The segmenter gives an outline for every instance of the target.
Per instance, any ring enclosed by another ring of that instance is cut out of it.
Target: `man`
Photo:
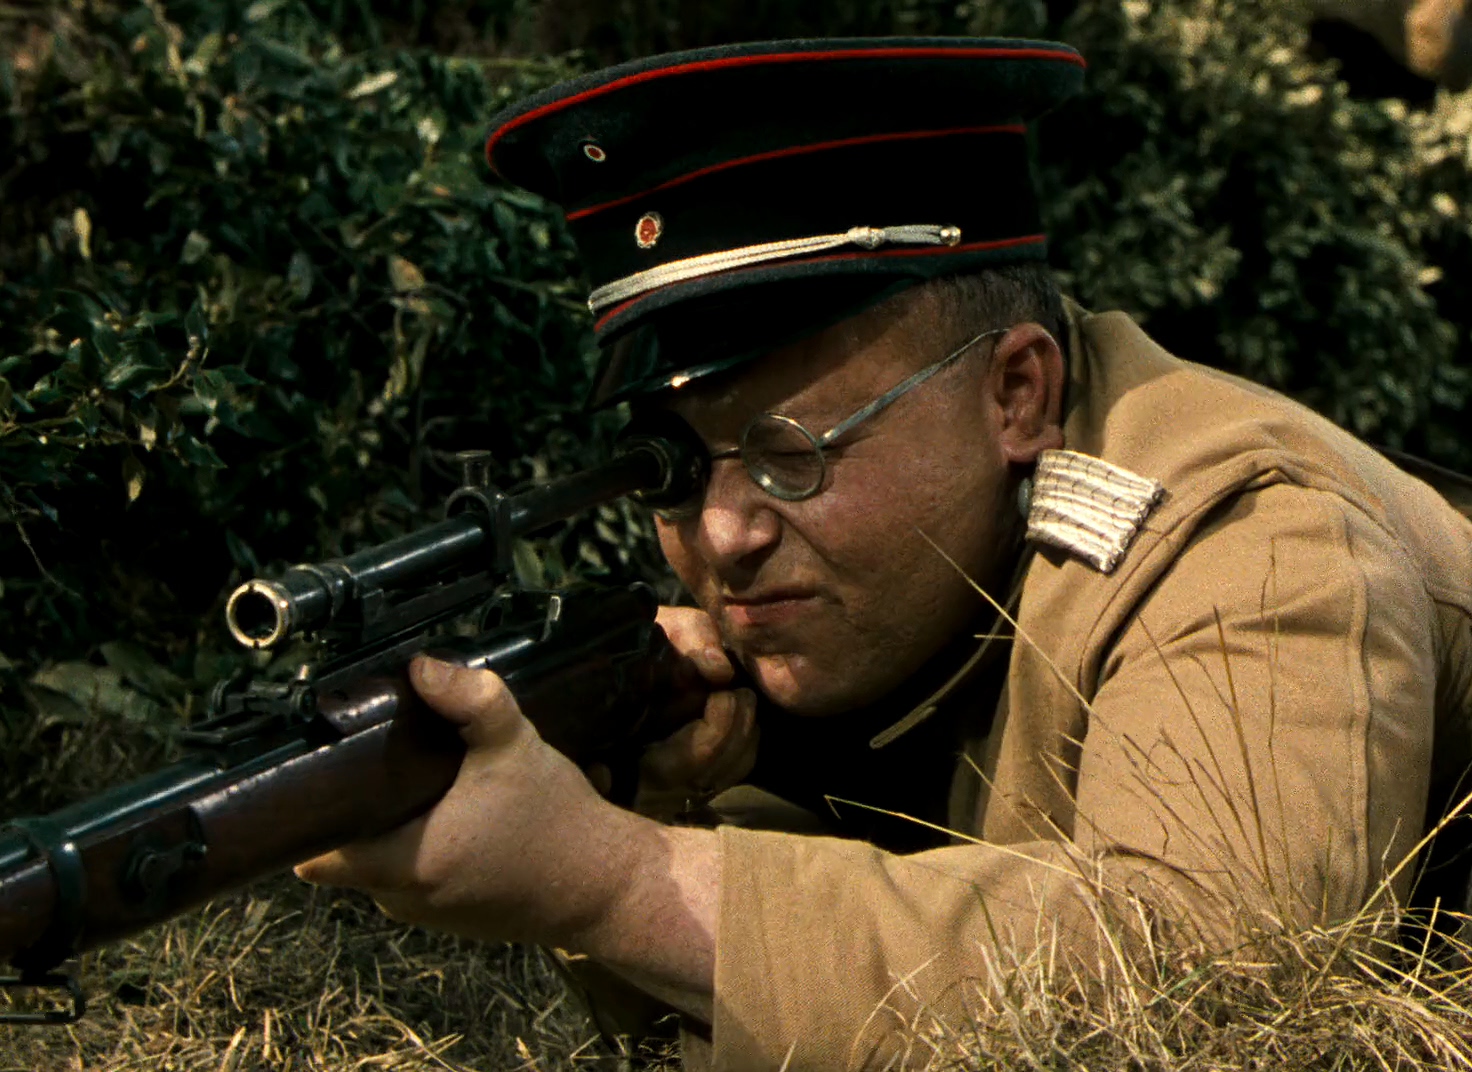
[[[660,544],[700,609],[666,610],[661,621],[714,687],[705,718],[647,756],[643,802],[699,815],[707,791],[747,782],[711,801],[720,828],[665,824],[602,801],[582,773],[541,741],[495,676],[417,661],[413,680],[432,707],[462,727],[469,749],[456,786],[422,821],[301,866],[305,879],[365,888],[394,916],[477,937],[542,942],[602,966],[686,1015],[686,1065],[733,1069],[884,1067],[900,1050],[896,1027],[926,1013],[961,1018],[1040,950],[1083,978],[1105,975],[1104,943],[1155,931],[1211,950],[1261,925],[1339,920],[1374,898],[1408,893],[1411,870],[1394,870],[1469,757],[1465,728],[1472,703],[1472,527],[1436,495],[1330,424],[1275,394],[1165,355],[1123,314],[1092,316],[1064,304],[1047,278],[1024,125],[1077,89],[1083,64],[1068,47],[1031,41],[905,40],[772,43],[706,50],[626,65],[557,87],[497,118],[487,155],[500,175],[563,203],[592,278],[597,331],[608,352],[594,400],[632,399],[640,415],[687,421],[712,453],[706,488],[659,519]]]

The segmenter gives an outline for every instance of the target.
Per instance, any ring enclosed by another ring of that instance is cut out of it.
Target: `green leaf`
[[[29,683],[38,694],[50,694],[52,702],[51,710],[60,716],[59,720],[84,724],[91,722],[94,715],[118,717],[130,722],[159,725],[164,721],[165,713],[159,703],[124,685],[123,674],[111,667],[97,667],[89,663],[75,661],[58,663],[42,669],[32,676]],[[54,703],[56,696],[71,701],[71,707]]]
[[[269,61],[300,73],[313,73],[318,67],[312,57],[302,50],[286,44],[278,40],[255,35],[252,40],[254,47]]]
[[[518,584],[521,588],[531,590],[546,588],[546,575],[543,569],[543,565],[531,543],[526,540],[515,540],[512,551],[513,565]]]
[[[185,331],[190,341],[191,348],[207,345],[209,340],[209,326],[208,319],[200,303],[196,301],[191,306],[185,318]]]
[[[196,373],[193,380],[194,392],[207,413],[214,414],[230,390],[229,383],[219,370],[207,369]]]
[[[135,456],[130,453],[124,456],[122,467],[122,473],[127,499],[130,504],[138,499],[143,489],[146,473],[145,469]]]
[[[37,730],[45,731],[58,726],[84,726],[90,720],[87,708],[63,693],[44,687],[24,687],[23,693],[28,705],[35,714]]]
[[[51,384],[48,377],[43,385],[39,385],[27,393],[26,400],[40,409],[66,399],[66,393]]]
[[[104,386],[115,391],[127,391],[139,396],[167,381],[171,376],[170,370],[142,363],[129,357],[108,370],[103,379]]]
[[[87,400],[78,404],[75,408],[75,415],[83,430],[89,437],[96,435],[102,420],[101,413],[96,405]]]
[[[285,5],[286,0],[257,0],[246,8],[244,16],[247,21],[253,23],[261,22],[271,17]]]
[[[186,72],[197,77],[205,75],[219,54],[224,43],[222,35],[217,32],[211,32],[201,38],[193,54],[184,66]]]
[[[187,464],[204,469],[224,469],[225,464],[210,446],[201,442],[191,434],[185,432],[180,435],[173,445],[175,451]]]
[[[165,701],[182,699],[188,692],[188,685],[174,673],[159,664],[143,647],[131,641],[115,640],[100,644],[100,651],[109,666],[120,673],[129,685],[159,700]]]
[[[78,362],[80,367],[88,372],[89,377],[94,378],[100,370],[99,355],[105,364],[112,365],[121,359],[123,351],[123,343],[117,330],[112,326],[105,324],[96,325],[90,335],[90,347],[85,340],[78,340],[73,343],[72,350],[78,349],[78,343],[82,344]],[[96,349],[91,354],[86,351]]]
[[[398,79],[398,72],[389,70],[364,78],[346,93],[347,99],[359,99],[379,92],[393,85]]]
[[[312,260],[305,251],[298,250],[291,258],[287,275],[288,285],[296,301],[305,301],[309,296],[313,286],[314,274]]]
[[[84,207],[78,207],[73,211],[72,224],[74,233],[77,237],[78,249],[83,259],[89,262],[92,258],[92,223],[90,215]]]
[[[232,529],[226,529],[225,534],[226,546],[232,560],[239,569],[248,575],[255,575],[261,573],[261,566],[251,546]]]
[[[240,366],[226,365],[213,370],[214,374],[222,381],[235,386],[242,386],[259,385],[263,382]]]
[[[187,235],[180,254],[180,262],[186,265],[192,265],[201,260],[209,251],[211,247],[211,242],[209,238],[197,231],[192,231]]]
[[[138,440],[145,450],[151,452],[157,444],[158,438],[158,415],[150,406],[143,411],[134,414],[138,430]]]

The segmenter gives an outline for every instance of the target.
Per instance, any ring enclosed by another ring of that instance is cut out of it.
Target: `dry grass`
[[[525,947],[479,944],[400,925],[385,918],[365,895],[313,888],[285,874],[82,958],[78,972],[90,1002],[86,1018],[74,1027],[0,1027],[0,1072],[254,1072],[344,1072],[366,1068],[414,1072],[594,1069],[658,1069],[654,1056],[628,1059],[606,1046],[543,952]],[[79,724],[11,709],[0,722],[0,816],[44,812],[162,763],[167,753],[157,732],[97,710]],[[21,994],[29,1008],[40,1003],[34,994]]]
[[[65,1029],[0,1027],[0,1072],[135,1072],[219,1072],[383,1069],[416,1072],[650,1068],[650,1064],[621,1057],[604,1045],[541,951],[511,945],[481,945],[394,924],[383,917],[365,896],[312,889],[284,876],[82,959],[79,973],[92,1005],[83,1022]]]
[[[283,876],[82,959],[80,975],[93,1003],[86,1021],[69,1028],[0,1028],[0,1072],[155,1072],[218,1072],[385,1069],[412,1072],[591,1069],[657,1070],[679,1067],[669,1055],[624,1056],[607,1048],[541,952],[516,946],[481,945],[398,925],[384,918],[366,897],[315,889]],[[1424,1069],[1472,1069],[1472,948],[1451,934],[1462,920],[1442,913],[1429,928],[1386,896],[1351,920],[1328,927],[1285,928],[1257,916],[1240,924],[1243,941],[1227,954],[1188,939],[1189,927],[1161,927],[1160,909],[1100,888],[1097,916],[1105,962],[1085,971],[1047,942],[1037,943],[1006,971],[970,989],[968,1020],[941,1019],[922,1010],[903,1032],[908,1051],[894,1067],[943,1072],[1259,1072],[1302,1069],[1317,1072],[1406,1072]],[[1091,985],[1085,977],[1113,979],[1113,986]]]
[[[1045,949],[1011,968],[1002,986],[976,987],[971,998],[972,1016],[964,1024],[921,1014],[906,1031],[907,1052],[899,1066],[937,1072],[1278,1072],[1394,1072],[1472,1068],[1472,973],[1465,968],[1472,950],[1454,938],[1441,940],[1437,955],[1414,939],[1407,915],[1386,909],[1328,928],[1264,932],[1231,953],[1211,955],[1156,947],[1109,965],[1128,976],[1108,987],[1082,985],[1053,950]]]
[[[679,1067],[670,1053],[625,1055],[604,1045],[542,952],[513,945],[481,945],[393,924],[364,896],[313,889],[287,875],[83,958],[80,975],[93,1003],[87,1020],[66,1029],[0,1027],[0,1072],[219,1072],[383,1069],[410,1072],[594,1069],[658,1072]],[[1395,867],[1357,917],[1334,925],[1302,926],[1273,922],[1306,918],[1301,907],[1250,894],[1254,865],[1243,866],[1236,946],[1199,938],[1190,918],[1170,921],[1162,907],[1107,887],[1080,862],[1079,881],[1094,884],[1100,963],[1082,966],[1051,941],[1037,941],[967,992],[968,1017],[944,1019],[923,1008],[899,1031],[906,1051],[890,1067],[942,1072],[1268,1072],[1405,1072],[1472,1068],[1472,926],[1451,913],[1412,913],[1393,898]],[[67,796],[156,756],[155,737],[36,720],[0,740],[36,760],[26,776],[7,783],[0,812],[40,810],[62,786]],[[1470,795],[1440,826],[1464,814]]]
[[[0,1028],[0,1072],[219,1072],[386,1069],[413,1072],[592,1069],[665,1070],[679,1067],[670,1054],[621,1055],[605,1046],[542,952],[513,945],[481,945],[393,924],[364,896],[314,889],[286,875],[84,958],[79,972],[93,1004],[85,1021],[69,1028]],[[923,1009],[903,1031],[906,1054],[891,1067],[943,1072],[1268,1072],[1401,1072],[1472,1067],[1472,948],[1452,934],[1461,919],[1440,913],[1431,929],[1388,897],[1386,884],[1375,906],[1336,926],[1292,928],[1255,915],[1239,924],[1244,939],[1227,954],[1189,938],[1189,926],[1163,927],[1159,908],[1099,887],[1097,918],[1105,962],[1082,969],[1045,941],[968,994],[969,1019],[942,1019]],[[67,729],[36,765],[55,784],[70,785],[152,753],[152,744]],[[1112,978],[1113,986],[1092,985],[1087,978]]]

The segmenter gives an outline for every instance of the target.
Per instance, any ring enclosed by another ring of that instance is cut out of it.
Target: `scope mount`
[[[445,512],[447,517],[466,512],[480,513],[488,528],[488,535],[492,542],[492,569],[499,574],[507,574],[512,568],[513,534],[509,497],[490,481],[491,452],[484,450],[464,450],[454,455],[461,468],[461,485],[446,499]]]

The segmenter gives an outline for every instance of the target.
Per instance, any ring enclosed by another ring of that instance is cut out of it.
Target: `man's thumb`
[[[468,746],[482,747],[505,743],[518,729],[521,721],[519,707],[502,679],[490,670],[465,668],[427,656],[419,656],[411,662],[409,670],[411,684],[430,708],[458,727]]]

